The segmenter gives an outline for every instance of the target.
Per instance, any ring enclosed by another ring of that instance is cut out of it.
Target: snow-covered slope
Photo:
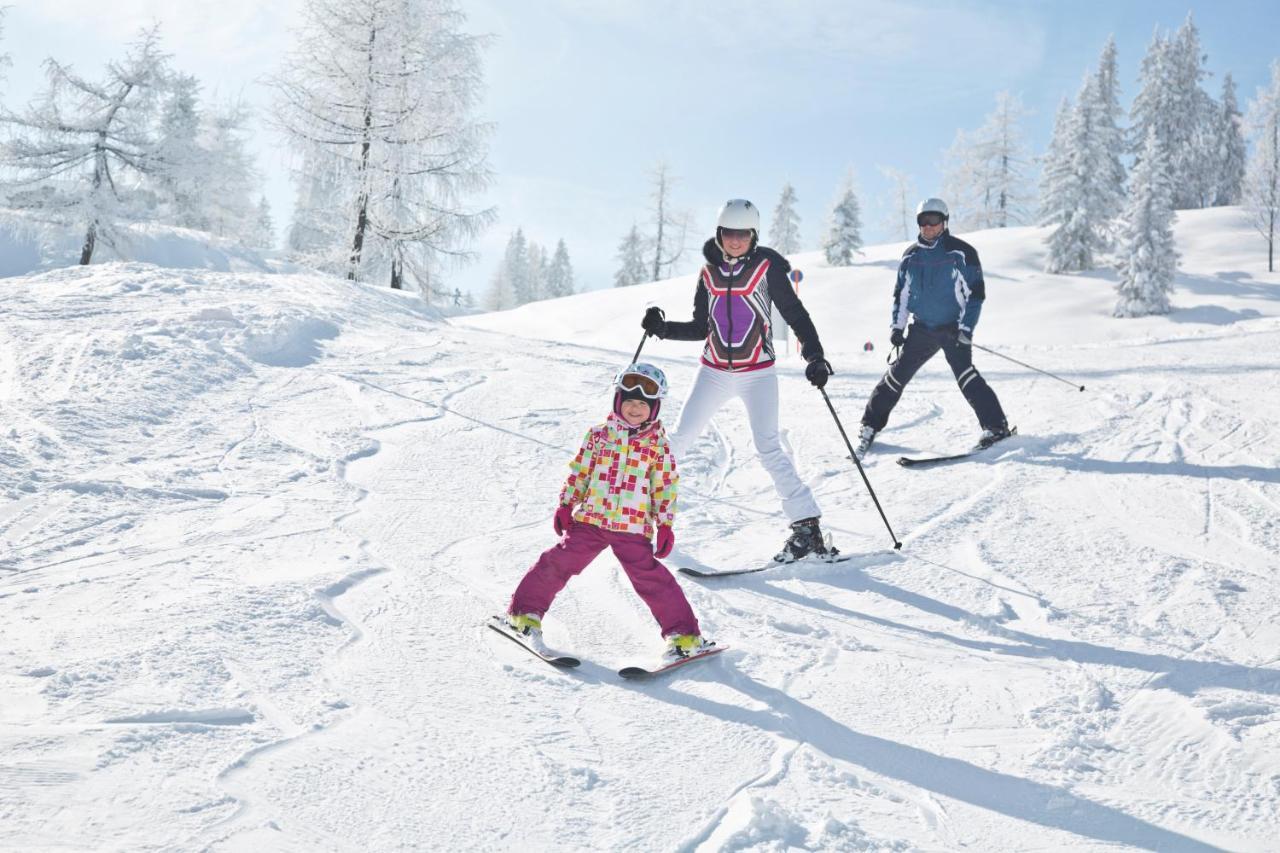
[[[1044,276],[1035,229],[972,235],[986,266],[990,293],[977,341],[1088,385],[1086,394],[985,354],[978,361],[1021,433],[995,458],[924,472],[894,466],[897,453],[966,447],[977,428],[942,361],[926,366],[909,389],[866,469],[905,548],[895,554],[824,405],[791,358],[780,367],[786,436],[848,561],[685,586],[706,632],[733,649],[659,683],[621,682],[613,670],[659,651],[657,627],[607,555],[568,585],[546,622],[548,640],[585,658],[578,672],[553,671],[484,628],[536,554],[554,541],[549,518],[570,452],[607,406],[607,380],[639,343],[638,318],[651,301],[678,318],[692,299],[692,279],[591,293],[449,325],[412,297],[317,277],[185,271],[116,263],[6,280],[0,347],[0,849],[447,850],[1273,849],[1280,818],[1280,434],[1280,276],[1263,274],[1256,239],[1230,209],[1182,216],[1183,274],[1171,317],[1112,321],[1110,275]],[[737,565],[776,551],[786,528],[738,408],[728,407],[684,464],[675,564]],[[895,247],[872,247],[863,266],[833,271],[806,257],[802,292],[837,371],[828,391],[848,429],[881,371]],[[672,377],[671,422],[696,368],[696,345],[649,341],[644,351]]]

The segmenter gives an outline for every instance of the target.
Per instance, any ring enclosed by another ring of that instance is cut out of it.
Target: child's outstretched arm
[[[592,430],[588,430],[576,455],[570,463],[570,473],[562,489],[558,502],[563,506],[573,506],[579,504],[586,498],[590,480],[592,449]]]

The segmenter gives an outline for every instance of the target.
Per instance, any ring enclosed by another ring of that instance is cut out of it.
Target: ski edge
[[[581,662],[578,658],[567,655],[548,655],[540,652],[527,643],[504,626],[505,620],[501,617],[495,615],[486,623],[491,629],[515,643],[527,651],[532,655],[558,669],[571,669],[579,666]]]
[[[698,578],[711,578],[735,576],[760,572],[792,566],[803,565],[833,565],[851,560],[856,555],[850,554],[841,554],[837,558],[829,560],[799,560],[788,563],[777,563],[771,562],[763,566],[741,569],[734,569],[715,571],[705,571],[688,567],[678,567],[678,572],[687,576]]]
[[[728,650],[729,646],[716,646],[716,647],[691,657],[681,659],[657,668],[649,669],[637,666],[629,666],[618,670],[618,676],[628,680],[642,680],[655,677],[701,659],[714,656]]]

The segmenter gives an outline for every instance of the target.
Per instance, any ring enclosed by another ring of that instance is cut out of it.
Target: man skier
[[[907,385],[916,372],[941,349],[967,402],[971,405],[982,429],[975,449],[985,448],[1010,435],[1007,420],[996,395],[972,364],[972,338],[985,298],[985,284],[978,254],[971,245],[953,236],[948,229],[949,212],[944,200],[928,197],[917,208],[918,239],[905,250],[899,266],[894,291],[890,343],[902,351],[875,388],[865,408],[855,454],[861,459],[884,426]]]

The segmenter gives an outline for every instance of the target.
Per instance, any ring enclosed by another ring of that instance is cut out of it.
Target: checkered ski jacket
[[[657,421],[639,430],[631,430],[617,414],[611,414],[606,422],[589,429],[578,452],[570,464],[571,472],[560,495],[561,505],[576,505],[575,520],[613,531],[638,534],[652,539],[656,526],[673,524],[678,480],[675,460],[661,422]]]

